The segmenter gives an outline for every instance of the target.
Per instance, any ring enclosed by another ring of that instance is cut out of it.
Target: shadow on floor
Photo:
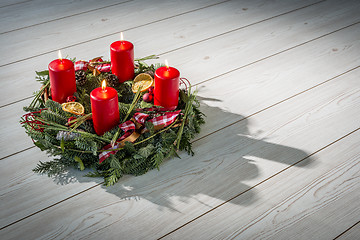
[[[110,187],[102,186],[106,191],[119,197],[120,200],[133,201],[148,200],[162,208],[170,209],[174,211],[180,211],[179,205],[195,201],[210,208],[246,191],[246,199],[240,201],[242,205],[249,205],[256,201],[256,188],[251,188],[256,184],[285,168],[303,160],[296,167],[306,167],[313,163],[313,159],[308,158],[309,154],[299,149],[289,147],[268,142],[262,139],[257,139],[251,136],[248,129],[248,125],[252,118],[247,119],[243,116],[225,111],[217,107],[212,107],[203,102],[216,101],[220,100],[198,97],[202,103],[202,111],[207,115],[206,122],[202,129],[203,134],[200,140],[195,140],[193,147],[196,155],[192,157],[184,153],[180,154],[181,159],[169,159],[162,164],[159,171],[155,169],[141,176],[125,176],[116,184]],[[84,173],[72,169],[66,176],[54,180],[58,183],[63,184],[72,181],[89,181],[89,178],[81,177]],[[234,121],[242,120],[234,124],[210,135],[203,135],[225,126],[215,116],[223,116],[222,121],[229,120]],[[270,160],[278,163],[276,164],[265,163]],[[214,199],[210,202],[208,196]],[[269,169],[263,167],[268,165]]]

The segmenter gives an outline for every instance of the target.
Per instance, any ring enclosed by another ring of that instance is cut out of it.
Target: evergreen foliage
[[[34,100],[28,107],[23,107],[26,111],[31,112],[30,116],[20,118],[26,132],[32,139],[35,145],[55,158],[47,162],[41,162],[32,170],[38,173],[47,174],[51,177],[63,174],[69,166],[83,170],[88,167],[94,171],[86,175],[92,177],[103,177],[105,185],[109,186],[115,184],[124,174],[141,175],[152,169],[159,167],[165,158],[178,157],[177,150],[184,150],[193,155],[191,141],[200,130],[200,126],[204,123],[204,115],[199,109],[200,105],[194,93],[191,93],[191,89],[185,90],[180,90],[180,95],[178,108],[181,112],[176,121],[182,123],[156,131],[152,123],[146,122],[147,132],[143,133],[134,143],[126,142],[125,146],[100,164],[98,156],[102,151],[103,147],[111,142],[116,134],[122,135],[123,133],[118,126],[112,129],[101,136],[95,134],[92,122],[87,116],[91,116],[90,92],[101,85],[100,81],[109,73],[102,73],[95,77],[89,69],[86,73],[86,84],[77,87],[76,98],[85,108],[85,116],[78,116],[62,110],[62,105],[49,99],[45,103],[41,96],[41,91],[35,93]],[[134,100],[134,98],[141,98],[140,93],[134,94],[131,89],[132,81],[128,81],[114,87],[118,91],[120,116],[124,117],[128,114],[128,120],[134,114],[136,109],[152,107],[152,104]],[[143,60],[156,58],[150,55],[149,57],[137,60],[137,67],[135,71],[135,75],[145,72],[156,70],[161,64],[146,64]],[[48,71],[36,72],[38,81],[49,90],[49,80]],[[68,126],[68,120],[71,116],[79,123]],[[156,112],[149,111],[150,116],[156,116]]]

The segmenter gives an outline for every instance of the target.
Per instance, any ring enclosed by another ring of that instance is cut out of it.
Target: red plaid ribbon
[[[113,146],[110,144],[106,145],[102,150],[115,149],[119,148],[120,145],[119,142],[130,136],[135,130],[135,124],[131,121],[129,120],[119,125],[120,129],[121,129],[125,132],[123,136],[122,136],[118,139],[116,144]],[[112,154],[114,154],[118,151],[115,150],[113,151],[105,151],[100,153],[99,156],[99,163],[101,163]]]
[[[111,64],[99,64],[101,65],[97,65],[96,68],[101,72],[110,72],[111,66]]]
[[[75,71],[82,70],[86,71],[88,68],[90,61],[86,61],[80,60],[75,62]],[[111,64],[110,63],[106,63],[104,64],[100,64],[95,66],[95,68],[99,70],[101,72],[110,72],[111,66]],[[99,59],[94,62],[103,62],[103,61],[100,57]]]
[[[182,110],[177,110],[179,111],[171,112],[170,112],[164,115],[159,116],[149,120],[148,121],[153,123],[154,126],[158,126],[163,125],[163,127],[165,127],[169,125],[174,122],[177,116],[178,116],[181,111]]]
[[[88,67],[89,62],[84,61],[80,60],[81,61],[76,61],[75,64],[75,71],[82,70],[86,71]]]
[[[160,107],[162,108],[157,107],[145,108],[140,108],[136,109],[137,112],[141,112],[145,111],[150,112],[159,112],[172,111],[176,109],[176,106],[171,107],[165,108]]]
[[[135,121],[141,124],[142,125],[144,125],[146,121],[152,122],[154,126],[155,127],[160,126],[165,127],[169,125],[174,122],[178,115],[180,114],[181,110],[177,110],[179,111],[171,112],[167,112],[160,116],[147,120],[149,116],[148,114],[142,113],[135,113],[134,116]],[[117,150],[120,146],[120,142],[122,141],[131,135],[135,130],[135,123],[129,120],[119,125],[120,128],[125,132],[123,136],[122,136],[117,140],[115,145],[113,146],[110,144],[104,146],[102,150],[106,150],[113,149],[112,151],[105,151],[100,153],[99,156],[99,163],[101,163],[112,154],[116,154]]]
[[[130,131],[135,130],[135,125],[132,121],[128,120],[130,121],[127,121],[119,125],[119,128],[123,130],[125,132],[126,132]]]
[[[148,114],[140,113],[135,113],[134,115],[134,119],[139,123],[141,124],[145,124],[146,119],[150,116]]]

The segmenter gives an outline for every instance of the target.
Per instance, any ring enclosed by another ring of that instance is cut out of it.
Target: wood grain
[[[95,12],[100,9],[119,5],[132,0],[125,0],[114,3],[114,0],[108,0],[98,1],[94,0],[80,1],[67,0],[59,1],[34,0],[30,1],[22,1],[17,4],[9,5],[5,8],[0,8],[0,21],[7,24],[2,24],[0,27],[0,34],[8,33],[13,31],[17,31],[37,25],[59,20],[90,12]],[[104,17],[103,22],[107,21]]]
[[[310,168],[294,167],[278,176],[255,188],[258,198],[254,202],[250,193],[245,193],[225,205],[218,208],[205,216],[200,218],[163,239],[176,239],[180,238],[207,239],[313,239],[314,235],[318,239],[332,239],[347,229],[347,226],[357,220],[360,213],[360,209],[352,203],[357,202],[360,196],[359,192],[360,186],[359,182],[360,172],[359,164],[360,160],[360,145],[356,142],[360,135],[359,130],[348,137],[320,152],[314,156],[316,163]],[[251,201],[246,208],[241,206]]]
[[[218,34],[233,30],[237,25],[225,23],[235,20],[234,23],[241,22],[240,27],[254,23],[294,9],[297,7],[290,4],[283,6],[279,3],[277,5],[267,4],[261,5],[262,1],[258,1],[258,10],[247,9],[243,15],[238,9],[237,2],[231,2],[200,10],[193,13],[179,16],[175,18],[144,26],[138,29],[126,31],[127,39],[131,40],[135,45],[135,56],[141,57],[153,54],[159,54],[173,50],[178,46],[184,47],[212,37]],[[4,81],[4,85],[11,83],[18,89],[17,94],[9,94],[0,88],[0,105],[19,100],[31,96],[32,92],[39,88],[33,82],[34,70],[45,69],[47,65],[56,55],[55,51],[51,53],[6,66],[6,71],[3,71],[4,67],[0,67],[0,76]],[[108,59],[109,44],[118,39],[118,35],[117,34],[106,37],[63,50],[63,55],[76,56],[80,59],[90,59],[96,56],[103,56]],[[355,20],[348,16],[344,19],[345,23],[341,21],[337,18],[330,26],[334,26],[334,29],[339,26],[344,26],[350,22],[353,23]],[[169,55],[169,60],[179,68],[183,68],[182,64],[175,61],[184,57],[182,53],[177,51],[173,57]],[[207,72],[195,70],[198,75],[193,77],[192,81],[200,81],[206,79],[209,75],[201,77],[200,73],[204,74]],[[201,52],[205,53],[216,50],[218,52],[222,50],[215,45],[207,46],[205,50],[201,48]],[[277,34],[271,43],[278,42],[287,36],[284,34]],[[30,43],[31,49],[26,51],[37,51],[44,49]],[[247,58],[231,51],[236,58],[234,62]],[[240,35],[243,38],[248,40],[245,44],[252,44],[251,39],[246,36]],[[293,36],[289,41],[289,45],[294,47]],[[258,52],[254,59],[259,56],[264,57],[263,52]],[[271,33],[267,27],[265,35]],[[318,29],[314,33],[315,36],[319,36]],[[182,71],[186,76],[190,71]],[[219,15],[217,11],[227,13]],[[165,31],[160,31],[157,29],[170,29]],[[225,52],[217,55],[224,56]],[[174,29],[170,28],[167,26],[174,26]],[[18,71],[21,66],[22,72]],[[272,53],[273,48],[268,51]],[[222,24],[215,24],[220,21]],[[209,18],[214,20],[209,22]],[[282,31],[286,31],[286,26]],[[181,62],[189,60],[187,58]],[[201,63],[205,59],[200,59]],[[225,9],[221,9],[222,5]],[[196,24],[192,24],[195,20]],[[181,31],[177,30],[181,27]]]
[[[0,6],[0,8],[7,8],[11,6],[25,3],[32,1],[33,0],[2,0]]]
[[[10,63],[20,61],[24,59],[49,52],[55,52],[59,49],[63,49],[69,46],[74,45],[111,35],[118,40],[120,31],[125,31],[148,23],[155,22],[192,11],[221,2],[221,0],[200,0],[196,1],[184,0],[177,1],[157,0],[153,0],[151,4],[154,6],[161,6],[161,8],[141,8],[147,1],[133,1],[107,8],[102,8],[95,12],[90,12],[68,18],[61,19],[57,21],[35,26],[30,28],[26,28],[19,32],[17,31],[0,35],[0,42],[10,42],[10,49],[4,48],[4,54],[5,59],[0,60],[0,67]],[[105,15],[108,21],[102,21]],[[131,40],[126,34],[125,35],[126,39]],[[68,27],[73,25],[76,27]]]
[[[2,55],[0,62],[0,74],[2,86],[0,92],[0,193],[1,199],[0,226],[2,239],[80,239],[84,238],[93,239],[152,239],[164,236],[173,239],[231,238],[310,239],[354,238],[358,232],[357,226],[350,229],[359,219],[359,143],[360,91],[358,81],[360,74],[359,18],[360,2],[355,0],[345,1],[267,1],[263,0],[223,1],[155,0],[151,5],[142,0],[129,1],[112,7],[105,7],[116,2],[90,0],[86,6],[78,7],[84,2],[80,0],[56,2],[40,0],[24,1],[4,1],[0,3],[1,31],[11,31],[0,35]],[[181,152],[181,159],[167,160],[160,169],[139,177],[126,176],[115,186],[108,188],[98,185],[103,180],[82,177],[83,172],[72,171],[56,180],[30,172],[39,160],[45,161],[49,158],[32,145],[18,123],[19,118],[31,92],[39,88],[32,78],[34,70],[45,69],[57,49],[65,47],[63,54],[85,59],[107,54],[109,44],[117,39],[117,32],[125,29],[127,38],[136,45],[135,53],[138,57],[158,53],[162,60],[166,58],[197,86],[203,110],[208,116],[204,131],[194,143],[195,158]]]
[[[360,222],[358,222],[352,226],[344,232],[335,238],[335,239],[342,240],[353,240],[357,239],[360,235],[360,226],[359,224]]]
[[[102,183],[103,179],[97,178],[89,178],[84,176],[88,171],[83,172],[71,169],[70,171],[56,178],[50,178],[45,175],[34,174],[32,170],[36,165],[38,160],[47,161],[47,157],[45,153],[34,148],[10,157],[5,160],[0,161],[1,171],[1,178],[7,181],[2,183],[0,188],[1,204],[2,207],[0,225],[2,227],[12,222],[27,216],[45,207],[49,207],[59,201],[75,195],[84,190],[92,187],[100,183]],[[6,209],[7,205],[12,207]],[[62,194],[58,194],[60,191]]]
[[[202,109],[207,115],[207,125],[205,125],[201,136],[208,134],[215,130],[239,120],[278,101],[329,79],[340,71],[344,71],[350,64],[356,64],[357,52],[352,50],[360,47],[352,42],[357,40],[358,32],[351,29],[338,34],[341,36],[347,36],[347,38],[332,37],[326,38],[319,42],[310,44],[281,56],[274,57],[274,61],[269,60],[259,63],[240,73],[235,72],[217,81],[208,82],[199,92],[200,96],[204,96]],[[21,112],[3,110],[1,115],[5,133],[2,138],[2,146],[7,146],[2,153],[10,152],[19,147],[33,146],[31,140],[27,137],[23,130],[16,121]],[[53,196],[51,190],[58,187],[52,181],[34,177],[38,181],[32,180],[32,188],[48,189],[41,202],[26,196],[28,204],[23,207],[31,206],[21,213],[25,216],[38,209],[43,208],[67,197],[76,191],[81,191],[90,185],[75,184],[71,186],[74,191],[65,194],[65,190],[62,190],[64,194],[59,196]],[[21,172],[28,173],[34,167],[39,160],[45,161],[48,159],[38,150],[34,150],[35,154],[30,154],[29,163],[25,167],[21,161],[13,161],[18,157],[9,158],[5,164],[10,164],[15,169],[22,167]],[[22,185],[18,185],[16,194],[20,196],[27,195],[29,186],[26,180]],[[316,74],[308,75],[307,71],[314,72],[319,71],[319,66],[330,67],[336,72],[320,71]],[[231,81],[233,87],[229,88],[221,82]],[[331,54],[333,47],[345,50]],[[13,217],[6,219],[11,222],[19,218],[18,214]],[[12,213],[6,212],[9,216],[18,211],[17,207],[13,210],[9,209]],[[17,139],[23,139],[18,145],[12,146]],[[17,103],[15,107],[21,111],[22,103]],[[284,68],[289,69],[287,73],[278,74]],[[242,105],[231,105],[231,102],[242,102]],[[265,94],[271,87],[273,94]],[[328,45],[329,39],[338,39]],[[307,62],[310,53],[312,57],[311,61]],[[11,171],[15,176],[21,173]],[[344,66],[339,66],[338,62],[342,62]],[[240,78],[245,81],[233,81]],[[212,96],[213,101],[205,96]],[[258,76],[255,72],[262,72]],[[252,80],[247,83],[247,78]],[[353,53],[354,57],[350,58]]]
[[[226,106],[226,110],[246,116],[293,95],[312,87],[335,76],[360,65],[358,36],[360,29],[357,25],[326,37],[273,57],[260,62],[253,67],[243,68],[220,77],[216,79],[214,87],[199,85],[199,95],[203,97],[203,102],[212,107],[219,107]],[[20,151],[25,148],[32,146],[32,142],[29,140],[18,122],[19,116],[23,115],[22,108],[27,102],[19,102],[13,106],[9,105],[0,109],[0,120],[4,122],[0,127],[0,131],[8,134],[0,135],[0,144],[3,148],[0,157],[4,157],[15,151]],[[193,69],[196,76],[189,78],[194,83],[203,76],[215,76],[221,72],[217,67],[225,57],[216,57],[216,53],[223,51],[242,62],[263,56],[253,44],[252,50],[245,51],[244,58],[231,50],[233,46],[229,43],[228,47],[211,53],[211,57],[218,60],[205,60],[201,63],[190,60],[189,64],[185,63],[178,65],[186,77],[195,64],[202,65],[202,69],[210,69],[207,73],[200,72]],[[209,121],[202,131],[200,137],[240,119],[229,118],[225,116],[221,122],[213,122]],[[222,91],[228,89],[227,81],[232,84],[234,90],[226,98]],[[196,52],[197,47],[193,46],[190,50],[183,49],[187,54],[180,54],[181,58],[186,59],[191,52]],[[217,118],[219,113],[204,108],[205,115]],[[226,104],[235,101],[243,102],[240,106],[230,109]],[[13,146],[12,142],[20,138],[28,139]],[[230,63],[225,71],[236,67],[235,63]],[[267,98],[258,98],[255,93],[262,92],[262,96]],[[272,47],[275,40],[269,41],[267,46]],[[220,42],[216,41],[212,46],[216,46]],[[289,71],[282,71],[283,68],[290,69]],[[219,106],[223,101],[226,105]],[[269,93],[267,92],[269,88],[273,90]],[[330,67],[333,71],[326,71]],[[309,76],[307,72],[314,72]],[[236,34],[231,38],[236,39]],[[211,96],[208,100],[205,96]],[[199,44],[198,49],[203,47]],[[260,30],[265,30],[263,26]]]
[[[165,163],[160,171],[152,171],[143,176],[126,178],[118,185],[108,188],[95,188],[11,226],[3,230],[5,236],[19,238],[22,234],[37,226],[38,231],[29,233],[31,238],[56,236],[60,238],[79,238],[83,237],[96,239],[102,236],[112,238],[118,235],[129,237],[133,236],[134,226],[144,229],[133,238],[155,238],[163,235],[197,216],[226,201],[233,196],[246,190],[330,143],[358,127],[358,121],[350,116],[359,115],[360,108],[356,109],[359,104],[359,88],[354,88],[359,72],[357,71],[307,93],[261,113],[212,135],[211,142],[223,142],[222,148],[215,149],[209,144],[203,144],[210,139],[201,140],[195,143],[196,159],[181,154],[182,160],[172,160]],[[302,167],[308,170],[316,163],[316,159],[310,158]],[[257,190],[249,192],[253,201],[258,199]],[[151,221],[138,221],[138,219],[151,219]],[[156,233],[150,229],[159,229]],[[122,228],[116,227],[121,222]],[[84,205],[81,199],[86,199]],[[249,137],[254,134],[257,138]],[[14,228],[22,230],[13,231]]]

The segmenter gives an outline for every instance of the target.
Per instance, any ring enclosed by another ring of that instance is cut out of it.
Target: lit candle
[[[118,78],[120,83],[130,80],[134,78],[134,47],[132,43],[127,41],[124,41],[122,32],[121,31],[120,41],[113,42],[110,47],[111,69],[112,73],[116,75]]]
[[[73,95],[76,91],[75,71],[73,62],[67,59],[62,59],[60,49],[58,53],[59,55],[59,59],[54,60],[48,65],[50,81],[51,91],[52,100],[61,103],[65,102],[67,97]]]
[[[106,87],[106,83],[105,79],[102,83],[102,87],[97,88],[93,90],[90,94],[91,102],[92,115],[94,126],[95,131],[98,135],[102,135],[106,132],[110,130],[118,124],[119,124],[119,115],[118,96],[117,92],[114,88]]]
[[[166,66],[158,68],[155,72],[154,101],[154,105],[161,106],[166,108],[177,107],[178,103],[179,93],[179,84],[180,72],[175,68],[168,66],[167,60],[164,61]]]

